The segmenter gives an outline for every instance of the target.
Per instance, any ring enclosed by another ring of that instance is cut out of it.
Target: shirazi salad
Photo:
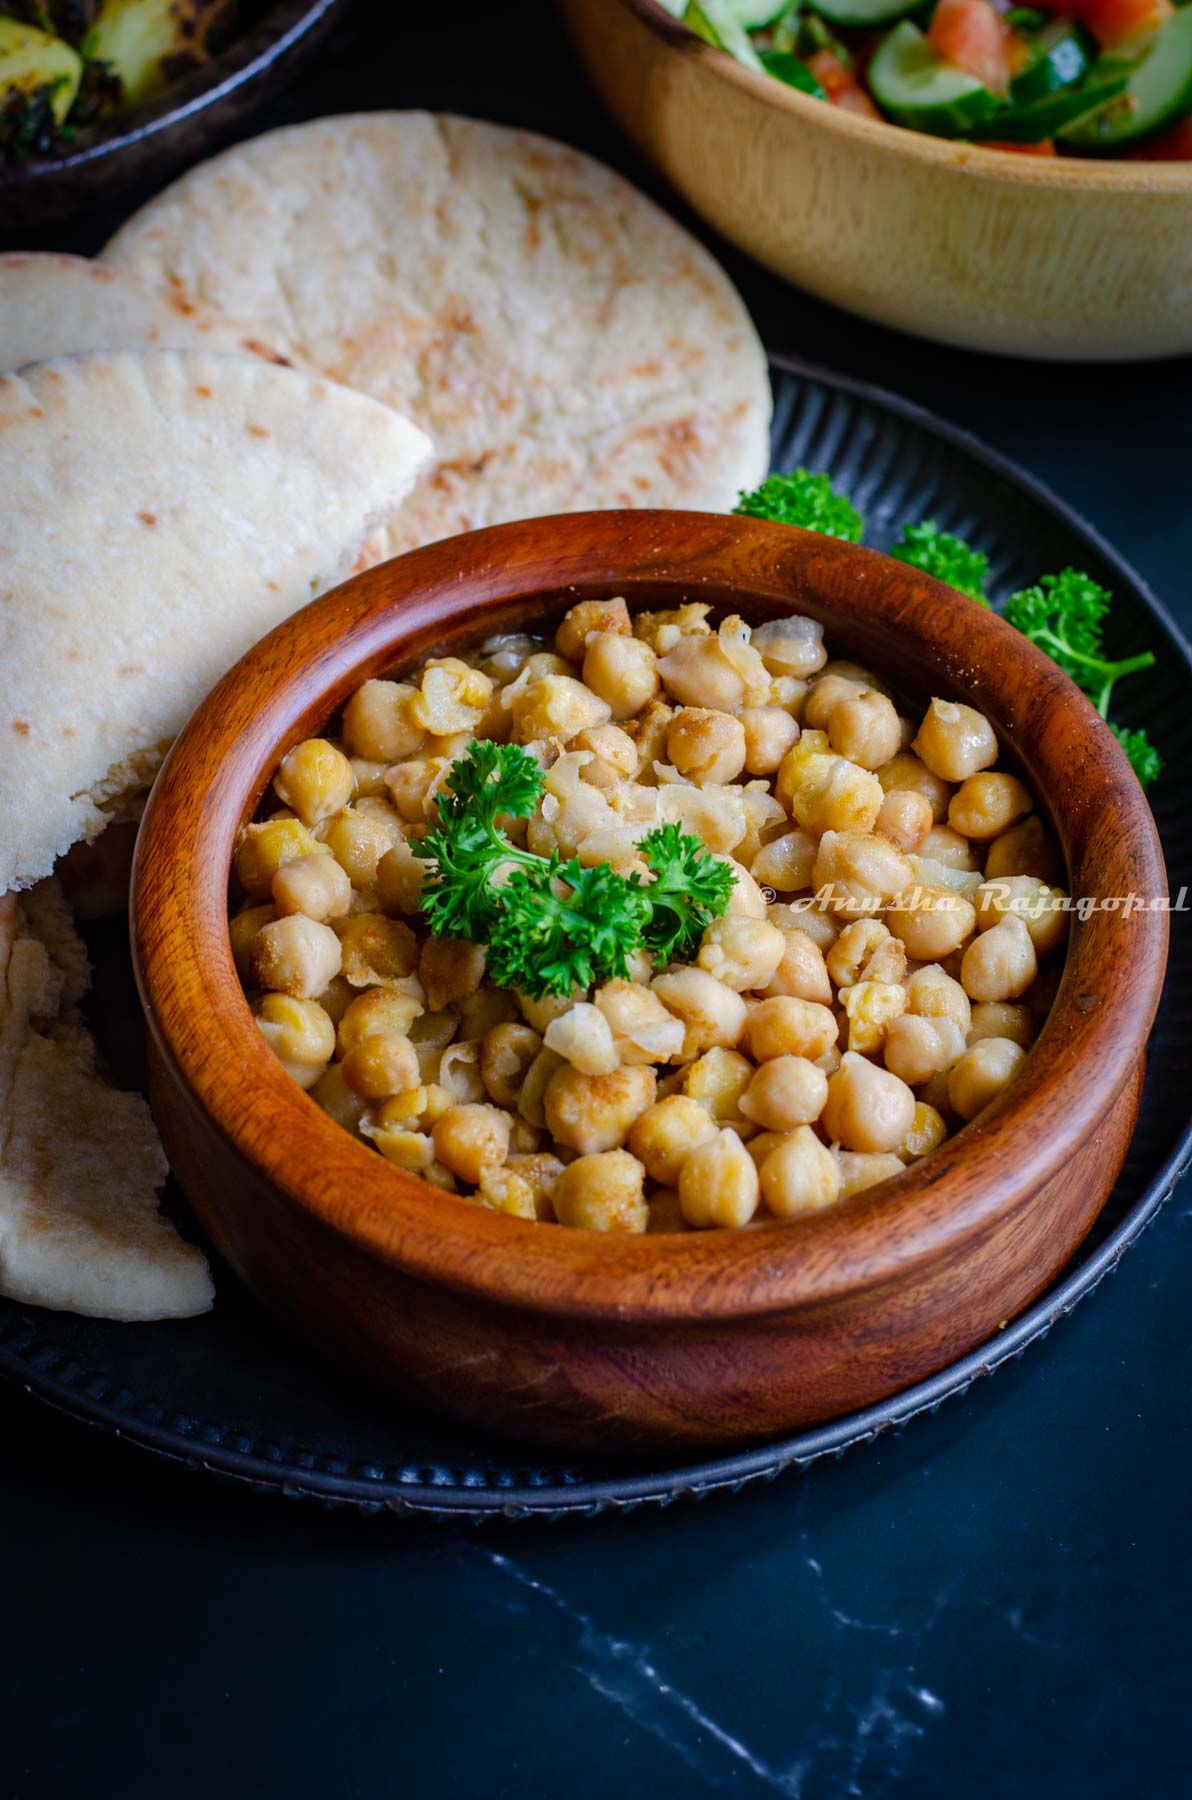
[[[1036,155],[1070,154],[1169,160],[1192,158],[1192,4],[1173,5],[1171,0],[1074,0],[1060,7],[1017,7],[998,0],[779,0],[658,0],[666,9],[712,45],[726,51],[746,66],[844,110],[944,138],[970,140],[994,148]]]

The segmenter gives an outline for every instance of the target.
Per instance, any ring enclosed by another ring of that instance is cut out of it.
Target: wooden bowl
[[[1151,813],[1111,733],[1057,667],[996,616],[894,560],[831,539],[743,518],[647,511],[582,515],[506,525],[434,544],[356,577],[277,628],[222,680],[179,737],[154,787],[137,844],[133,897],[134,958],[149,1031],[152,1103],[172,1166],[213,1243],[254,1291],[337,1357],[471,1423],[574,1446],[693,1448],[780,1433],[875,1401],[937,1370],[988,1337],[1048,1284],[1092,1224],[1120,1167],[1139,1103],[1145,1042],[1163,984],[1167,915],[1100,911],[1074,924],[1057,1006],[1019,1076],[997,1105],[905,1175],[807,1218],[734,1231],[618,1239],[503,1217],[407,1177],[330,1121],[284,1072],[258,1033],[233,967],[226,922],[233,841],[290,745],[323,727],[362,679],[508,631],[549,625],[577,599],[625,594],[632,611],[696,597],[757,620],[795,608],[825,621],[833,648],[887,672],[912,696],[961,696],[989,714],[1051,818],[1077,895],[1164,894],[1164,868]]]
[[[970,348],[1053,360],[1140,360],[1192,351],[1192,164],[1031,157],[939,139],[849,114],[751,71],[695,36],[652,0],[559,0],[573,40],[598,93],[640,151],[719,232],[786,278],[840,307],[917,335]]]

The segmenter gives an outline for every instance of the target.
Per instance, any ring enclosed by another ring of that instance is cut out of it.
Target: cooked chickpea
[[[615,793],[636,774],[639,764],[638,751],[633,739],[617,725],[607,724],[582,730],[573,741],[575,750],[590,752],[591,760],[581,769],[581,779],[604,792]]]
[[[560,1068],[569,1067],[553,1052],[544,1048],[527,1069],[517,1101],[518,1114],[525,1123],[535,1129],[546,1128],[545,1093],[551,1081]]]
[[[673,1187],[677,1181],[684,1162],[693,1149],[716,1138],[719,1128],[707,1109],[696,1100],[686,1095],[675,1094],[659,1100],[635,1121],[628,1138],[629,1148],[642,1164],[652,1180],[664,1186]]]
[[[753,1068],[748,1059],[736,1051],[714,1046],[680,1073],[684,1095],[697,1100],[718,1123],[732,1122],[743,1129],[744,1121],[740,1108],[740,1100],[753,1075]]]
[[[902,1174],[905,1166],[898,1155],[888,1152],[860,1152],[838,1151],[837,1158],[841,1174],[840,1198],[846,1198]]]
[[[512,1149],[505,1165],[529,1185],[534,1195],[537,1218],[545,1220],[553,1217],[553,1195],[565,1165],[559,1158],[547,1152],[514,1153]],[[513,1129],[516,1136],[518,1121]]]
[[[841,1193],[841,1173],[838,1161],[808,1126],[800,1126],[780,1142],[763,1161],[760,1172],[760,1185],[767,1207],[776,1218],[785,1219],[832,1204]]]
[[[869,976],[869,966],[875,954],[892,939],[890,932],[881,920],[870,917],[855,920],[844,926],[836,940],[827,951],[826,966],[829,976],[839,989],[846,988]]]
[[[798,740],[801,728],[788,711],[778,705],[744,708],[739,716],[745,739],[745,769],[752,776],[767,776],[776,772],[783,758]]]
[[[746,751],[744,727],[738,719],[729,714],[704,708],[683,706],[668,726],[667,751],[670,762],[679,772],[697,785],[732,783],[744,768]]]
[[[449,764],[441,756],[398,762],[386,769],[385,784],[395,809],[401,820],[413,825],[421,824],[433,815],[435,798],[448,772]]]
[[[952,1019],[964,1034],[968,1032],[971,1022],[970,1002],[960,983],[937,965],[931,964],[918,969],[905,980],[909,1012],[920,1016]]]
[[[1032,809],[1033,800],[1025,786],[1012,775],[995,771],[986,771],[967,778],[956,791],[949,804],[948,823],[952,829],[971,840],[990,840],[1004,832]]]
[[[428,864],[417,857],[409,844],[402,842],[384,853],[377,865],[376,876],[376,896],[384,912],[412,917],[418,913],[421,903],[422,887]]]
[[[985,873],[987,879],[1001,879],[1027,874],[1051,886],[1063,881],[1064,869],[1059,853],[1037,815],[1032,814],[993,840],[986,856]]]
[[[406,1037],[389,1032],[369,1035],[344,1057],[341,1065],[344,1079],[350,1088],[363,1099],[377,1101],[420,1087],[420,1068],[414,1047]]]
[[[697,1055],[714,1046],[732,1048],[737,1044],[745,1024],[747,1009],[742,997],[701,968],[687,966],[663,973],[653,979],[651,990],[667,1009],[683,1022],[686,1029],[682,1053],[686,1059]]]
[[[313,1100],[342,1128],[356,1136],[367,1105],[345,1082],[341,1064],[330,1062],[308,1090]]]
[[[924,717],[911,747],[931,772],[946,781],[961,782],[993,764],[997,757],[997,741],[989,721],[978,711],[961,703],[934,698]]]
[[[375,801],[344,809],[320,826],[320,837],[334,860],[349,878],[352,888],[363,890],[375,886],[378,865],[382,857],[402,841],[400,822],[392,808],[385,804],[382,810],[365,811],[367,805],[377,806]]]
[[[832,750],[869,771],[877,771],[900,751],[901,729],[896,708],[886,696],[873,690],[860,689],[843,697],[830,710],[826,725]]]
[[[1008,913],[1020,919],[1028,931],[1038,958],[1057,950],[1068,935],[1069,915],[1065,905],[1068,897],[1061,889],[1051,887],[1031,875],[985,880],[978,891],[976,901],[978,932],[989,929]]]
[[[506,1164],[498,1168],[482,1170],[473,1200],[489,1210],[535,1222],[539,1216],[536,1199],[531,1185]]]
[[[273,784],[279,798],[309,828],[347,805],[355,790],[355,777],[347,757],[327,739],[311,738],[298,743],[283,759]]]
[[[736,1131],[725,1127],[712,1139],[695,1147],[683,1162],[678,1179],[678,1190],[683,1216],[692,1227],[740,1227],[750,1220],[758,1207],[760,1188],[758,1170]]]
[[[483,946],[445,938],[428,938],[423,945],[418,960],[418,976],[426,992],[428,1009],[435,1013],[477,991],[484,974],[485,954]]]
[[[596,992],[595,1003],[609,1022],[620,1063],[638,1065],[671,1061],[681,1054],[686,1032],[683,1022],[668,1010],[656,994],[638,982],[617,979],[604,985]]]
[[[905,1012],[891,1022],[887,1030],[883,1051],[886,1067],[909,1086],[919,1087],[950,1068],[963,1053],[966,1046],[965,1034],[954,1019],[943,1017],[931,1017]]]
[[[809,728],[827,733],[831,717],[836,707],[847,699],[854,699],[867,690],[865,682],[826,666],[816,679],[811,683],[804,707],[804,721]]]
[[[431,1135],[436,1158],[454,1175],[473,1184],[478,1182],[484,1170],[502,1165],[508,1153],[511,1123],[508,1114],[499,1108],[484,1104],[462,1104],[451,1107],[436,1121]]]
[[[931,832],[933,817],[931,804],[926,796],[910,789],[893,789],[885,796],[874,827],[876,833],[890,840],[903,853],[915,853],[922,849]]]
[[[411,929],[403,923],[377,913],[358,913],[337,922],[336,929],[340,946],[343,972],[352,986],[363,987],[394,982],[410,977],[414,971],[418,955],[417,941]]]
[[[344,743],[349,755],[385,764],[416,755],[422,747],[426,732],[410,717],[409,704],[417,691],[412,684],[376,679],[367,681],[352,695],[344,709],[343,722]]]
[[[921,856],[949,868],[966,872],[977,872],[980,866],[967,839],[947,825],[934,825],[921,846]]]
[[[834,754],[803,750],[809,734],[804,736],[779,767],[777,793],[799,826],[820,836],[827,831],[871,833],[881,809],[884,796],[876,775]]]
[[[300,914],[321,924],[345,914],[351,903],[352,884],[348,876],[333,857],[325,854],[311,854],[285,863],[273,877],[272,888],[274,902],[278,915]]]
[[[968,1047],[984,1039],[993,1037],[1007,1039],[1018,1044],[1024,1049],[1029,1048],[1037,1034],[1037,1026],[1029,1005],[1006,1002],[983,1002],[972,1008],[972,1021],[968,1036]]]
[[[562,1170],[553,1192],[553,1206],[558,1221],[563,1225],[596,1232],[627,1234],[645,1233],[649,1219],[649,1210],[643,1196],[643,1168],[636,1158],[627,1151],[615,1149],[581,1156]]]
[[[409,1034],[422,1006],[409,995],[380,987],[374,987],[358,995],[348,1006],[339,1021],[336,1037],[338,1055],[343,1059],[356,1046],[372,1035],[388,1033],[402,1038]],[[454,1019],[449,1023],[454,1030]]]
[[[912,1126],[916,1100],[911,1088],[900,1078],[851,1051],[843,1056],[840,1068],[829,1078],[827,1100],[821,1118],[829,1137],[851,1151],[894,1151]]]
[[[335,1046],[335,1029],[327,1013],[313,1000],[275,992],[264,995],[256,1009],[256,1022],[265,1040],[293,1078],[304,1088],[309,1088],[322,1076],[333,1055]]]
[[[804,928],[781,929],[782,954],[769,982],[763,990],[765,997],[793,997],[830,1005],[833,995],[823,952]]]
[[[725,653],[718,638],[712,635],[688,635],[682,637],[657,663],[657,671],[668,694],[682,705],[707,708],[732,713],[740,709],[745,699],[745,683]]]
[[[947,1136],[947,1126],[944,1118],[937,1108],[919,1100],[916,1105],[911,1127],[898,1149],[898,1156],[905,1161],[918,1160],[927,1155],[941,1144]]]
[[[961,983],[971,1000],[980,1002],[1014,1000],[1024,993],[1034,980],[1037,973],[1037,958],[1030,935],[1023,921],[1013,914],[1007,914],[991,929],[977,936],[964,952],[960,975]]]
[[[339,971],[341,964],[341,944],[332,928],[297,913],[263,925],[254,940],[250,955],[251,970],[255,985],[303,999],[317,998]]]
[[[889,932],[900,940],[909,956],[920,961],[936,961],[959,949],[973,935],[976,919],[975,909],[963,896],[941,886],[914,883],[915,891],[906,893],[907,904],[890,906],[885,915]]]
[[[579,602],[567,611],[555,633],[555,647],[561,657],[576,665],[581,665],[591,634],[607,633],[631,636],[632,627],[627,605],[623,597]]]
[[[251,963],[252,951],[257,937],[263,926],[273,921],[277,916],[276,908],[271,905],[258,905],[246,909],[231,918],[229,922],[229,932],[232,954],[237,973],[243,985],[251,987],[253,979]]]
[[[636,1119],[654,1102],[656,1078],[652,1067],[623,1066],[605,1075],[587,1076],[566,1062],[551,1075],[543,1096],[544,1121],[557,1142],[583,1156],[622,1147]]]
[[[799,1125],[809,1124],[819,1117],[827,1098],[827,1077],[815,1064],[800,1056],[782,1056],[763,1063],[754,1074],[740,1101],[740,1111],[766,1131],[787,1132]]]
[[[786,948],[786,942],[781,932],[764,920],[729,913],[705,929],[698,957],[699,966],[724,985],[738,992],[765,988],[778,969]]]
[[[800,827],[779,836],[763,845],[750,864],[750,873],[754,881],[782,893],[795,893],[811,887],[818,844],[812,833]]]
[[[547,1026],[543,1040],[546,1047],[561,1056],[582,1073],[591,1076],[607,1075],[617,1068],[620,1060],[614,1041],[611,1027],[603,1012],[593,1003],[578,1002]]]
[[[497,1025],[487,1033],[482,1042],[479,1067],[482,1081],[490,1100],[510,1110],[514,1110],[526,1073],[543,1047],[543,1041],[539,1034],[526,1025],[507,1022]]]
[[[946,819],[952,788],[950,784],[931,772],[920,758],[909,751],[901,751],[877,772],[879,782],[886,794],[897,792],[916,792],[926,799],[931,807],[934,821],[938,824]]]
[[[234,859],[234,870],[237,879],[251,898],[261,901],[270,899],[274,875],[288,862],[314,854],[326,854],[318,842],[298,819],[286,817],[246,825],[238,835]]]
[[[907,890],[913,882],[913,869],[905,856],[888,840],[874,833],[829,830],[822,835],[813,873],[813,884],[817,892],[824,888],[830,890],[829,904],[833,910],[847,917],[863,910],[880,907]]]
[[[828,657],[823,644],[823,627],[820,622],[801,615],[790,615],[784,618],[767,621],[753,629],[751,642],[772,675],[807,678],[824,667]]]
[[[866,980],[840,992],[848,1020],[848,1050],[868,1055],[879,1053],[886,1042],[888,1030],[906,1010],[906,995],[901,983]]]
[[[1008,1039],[984,1038],[969,1048],[953,1067],[948,1078],[948,1094],[951,1107],[962,1120],[969,1122],[988,1106],[1010,1082],[1026,1055],[1022,1046]]]
[[[815,1061],[835,1044],[838,1034],[837,1021],[828,1006],[794,997],[783,996],[762,1000],[749,1013],[745,1029],[745,1044],[751,1056],[759,1063],[779,1056],[796,1055]]]
[[[606,631],[596,633],[589,638],[583,664],[583,682],[608,708],[614,721],[632,718],[658,694],[660,685],[659,665],[654,653],[648,645],[630,636]]]

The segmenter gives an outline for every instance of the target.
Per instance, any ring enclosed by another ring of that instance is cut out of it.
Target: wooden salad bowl
[[[1192,163],[1032,157],[934,137],[852,114],[810,97],[706,44],[654,0],[559,0],[572,40],[600,97],[638,149],[715,229],[786,279],[849,311],[933,340],[1021,357],[1061,360],[1153,359],[1192,351]]]
[[[547,629],[576,600],[624,594],[633,612],[696,597],[758,621],[795,608],[824,621],[835,653],[861,658],[922,703],[938,692],[984,709],[1051,820],[1076,895],[1165,895],[1164,863],[1148,805],[1109,729],[1056,665],[995,615],[899,562],[820,535],[737,517],[643,511],[566,516],[501,526],[431,545],[353,578],[276,629],[226,676],[182,732],[158,778],[141,828],[133,877],[134,960],[149,1033],[152,1102],[171,1164],[212,1242],[252,1290],[341,1361],[473,1424],[569,1446],[689,1448],[778,1434],[870,1403],[936,1371],[991,1336],[1051,1281],[1089,1229],[1112,1187],[1136,1118],[1146,1041],[1164,978],[1167,914],[1099,910],[1074,923],[1057,1005],[1018,1076],[996,1105],[905,1174],[813,1215],[731,1231],[617,1238],[502,1216],[405,1175],[331,1121],[282,1069],[258,1032],[233,966],[227,922],[232,846],[288,747],[322,728],[361,680],[510,630]]]

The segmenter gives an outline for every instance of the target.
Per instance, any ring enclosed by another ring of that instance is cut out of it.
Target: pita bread
[[[437,453],[390,540],[395,551],[486,523],[553,512],[621,506],[728,508],[768,471],[770,396],[765,356],[739,296],[714,259],[661,210],[608,168],[552,140],[467,119],[412,112],[336,117],[278,130],[232,149],[186,175],[135,216],[106,247],[103,259],[193,305],[211,305],[240,329],[274,343],[284,354],[400,409],[432,435]]]
[[[49,881],[25,895],[0,898],[0,1229],[0,1292],[19,1302],[126,1321],[186,1317],[206,1311],[214,1299],[210,1273],[201,1250],[184,1242],[156,1205],[168,1169],[146,1104],[139,1096],[110,1088],[94,1071],[94,1047],[75,1010],[88,981],[86,956],[55,883]]]
[[[272,626],[350,572],[369,533],[393,517],[431,448],[423,435],[397,413],[331,383],[251,358],[165,350],[103,353],[40,364],[0,381],[0,666],[0,737],[5,761],[0,793],[0,891],[32,885],[76,840],[96,838],[111,815],[127,814],[128,794],[148,785],[170,740],[219,676]]]
[[[237,332],[208,313],[193,308],[177,294],[152,291],[114,268],[82,257],[48,253],[0,253],[0,372],[14,371],[32,363],[81,352],[130,348],[203,348],[219,352],[256,354],[272,361],[285,360],[249,334]]]

